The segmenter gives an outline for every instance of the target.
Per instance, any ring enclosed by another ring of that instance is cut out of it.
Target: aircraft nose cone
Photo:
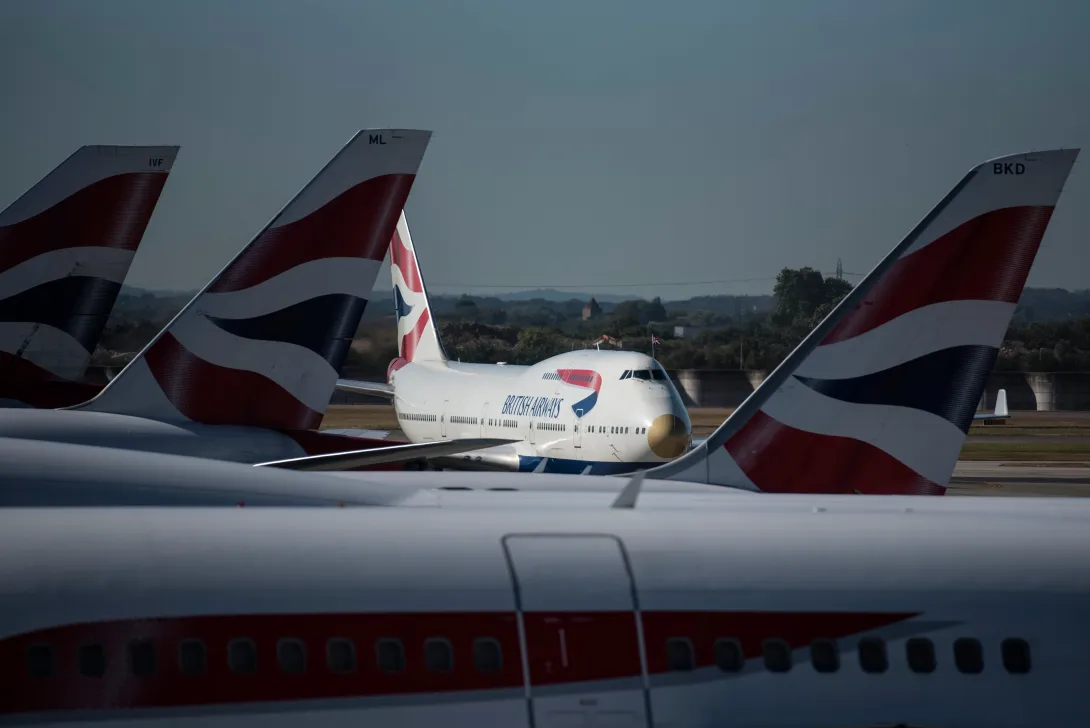
[[[680,456],[687,450],[690,442],[690,434],[683,420],[671,414],[664,414],[655,418],[648,429],[647,436],[649,446],[653,453],[660,457],[670,459]]]

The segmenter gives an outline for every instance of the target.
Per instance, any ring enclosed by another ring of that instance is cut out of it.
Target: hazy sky
[[[7,140],[0,189],[2,208],[81,144],[180,144],[182,149],[127,282],[151,288],[195,289],[222,267],[358,128],[388,125],[435,130],[406,209],[426,280],[435,292],[565,286],[610,293],[643,291],[674,299],[709,293],[766,292],[780,267],[810,265],[830,272],[840,257],[847,272],[868,271],[975,163],[1001,154],[1056,146],[1085,148],[1056,210],[1029,285],[1090,288],[1090,3],[1085,0],[810,0],[788,1],[500,0],[155,1],[7,0],[0,4],[0,60],[8,96],[0,107],[0,135]]]

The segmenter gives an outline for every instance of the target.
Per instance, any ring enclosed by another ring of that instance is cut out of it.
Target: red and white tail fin
[[[769,492],[911,494],[942,494],[948,482],[1041,241],[1078,149],[1007,156],[978,165],[829,315],[706,441],[675,461],[648,471],[649,477],[710,483]]]
[[[447,362],[447,357],[441,343],[428,301],[426,290],[413,243],[408,228],[406,218],[402,211],[391,245],[391,270],[396,320],[397,324],[399,360],[390,365],[394,369],[399,361],[422,361]]]
[[[82,146],[0,214],[0,399],[20,399],[20,388],[48,381],[76,381],[83,377],[179,150],[178,146]]]
[[[430,138],[430,131],[385,129],[360,131],[179,314],[98,396],[79,409],[139,416],[160,420],[287,429],[314,429],[320,424],[375,280]]]

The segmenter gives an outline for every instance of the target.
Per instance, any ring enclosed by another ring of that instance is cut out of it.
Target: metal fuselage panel
[[[568,722],[614,720],[626,725],[822,726],[892,724],[959,726],[1082,725],[1090,713],[1086,615],[1090,602],[1090,504],[1069,500],[1062,516],[1048,510],[929,504],[927,513],[877,506],[868,511],[803,509],[791,498],[738,512],[532,511],[385,509],[13,509],[0,512],[0,650],[8,686],[3,722],[68,725],[93,708],[97,724],[225,726],[281,723],[444,725],[549,725],[566,713]],[[83,644],[106,644],[110,675],[125,675],[128,639],[151,639],[169,657],[181,637],[206,640],[210,682],[195,680],[180,694],[169,661],[145,691],[133,677],[120,694],[109,680],[81,682],[81,691],[61,690],[75,667],[74,656],[57,662],[56,691],[22,676],[30,645],[54,645],[61,656]],[[356,638],[359,673],[351,680],[324,674],[328,638]],[[283,638],[304,642],[313,662],[304,676],[277,677],[278,645]],[[232,675],[225,666],[227,640],[252,639],[260,656],[255,676]],[[397,638],[406,666],[396,677],[377,670],[372,641]],[[930,641],[937,668],[925,673],[908,669],[905,645],[913,639]],[[1026,640],[1033,666],[1025,675],[1005,670],[1004,640]],[[811,666],[810,642],[835,639],[839,669],[821,674]],[[719,670],[714,645],[720,639],[738,640],[745,660],[738,671]],[[881,640],[888,664],[879,672],[860,669],[861,640]],[[769,670],[760,645],[778,639],[789,647],[789,670]],[[981,648],[980,672],[955,667],[957,640],[970,640]],[[428,672],[430,640],[443,640],[454,657],[446,672]],[[479,639],[503,651],[495,670],[480,672]],[[676,654],[679,641],[690,644],[689,658]],[[216,699],[191,702],[214,686]]]

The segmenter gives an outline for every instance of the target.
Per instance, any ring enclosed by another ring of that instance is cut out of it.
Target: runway
[[[1090,497],[1090,466],[1073,466],[1069,463],[983,461],[963,462],[957,464],[946,495],[978,496],[1043,497]]]

